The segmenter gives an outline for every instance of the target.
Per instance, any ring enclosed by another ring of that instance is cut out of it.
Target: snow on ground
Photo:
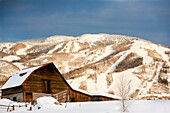
[[[112,45],[110,45],[106,47],[105,51],[102,55],[97,58],[96,59],[96,60],[92,63],[97,62],[107,57],[113,53],[114,51],[112,47]]]
[[[72,52],[78,52],[81,48],[79,44],[80,43],[74,42],[74,50],[73,48]]]
[[[11,48],[16,44],[14,43],[0,43],[0,51],[5,53],[9,54],[11,50],[9,49]]]
[[[9,103],[14,102],[8,99],[0,99],[0,105],[9,105]]]
[[[142,96],[145,97],[149,97],[153,96],[157,97],[161,97],[165,96],[166,97],[170,97],[170,94],[164,94],[166,93],[162,94],[151,94],[141,95],[142,98]]]
[[[97,76],[97,87],[99,92],[102,93],[107,93],[108,92],[107,89],[107,82],[106,78],[107,74],[103,73],[102,73],[98,75]]]
[[[81,77],[80,77],[76,79],[74,79],[70,85],[75,88],[79,88],[80,85],[82,81],[86,81],[89,76],[83,76]]]
[[[69,62],[63,62],[63,66],[65,67],[65,71],[66,73],[70,71],[70,69],[68,63]]]
[[[80,53],[76,54],[70,54],[74,57],[71,59],[70,58],[71,62],[82,56],[83,58],[82,54],[78,54]]]
[[[121,113],[121,105],[120,101],[110,101],[92,102],[71,102],[66,104],[64,103],[60,103],[63,105],[57,105],[53,103],[57,101],[57,100],[50,98],[42,97],[44,98],[38,99],[38,104],[34,106],[32,111],[27,111],[27,109],[26,107],[22,107],[15,110],[10,113]],[[153,100],[130,100],[132,101],[127,101],[128,106],[129,105],[128,109],[128,113],[169,113],[170,100],[159,100],[161,101]],[[4,99],[0,99],[0,104],[4,105],[6,103],[8,106],[8,101],[4,101]],[[0,108],[0,112],[3,113],[7,113],[5,109]],[[39,105],[40,109],[36,109]]]
[[[41,97],[37,99],[37,105],[39,105],[35,107],[43,107],[48,105],[52,106],[50,105],[54,105],[54,103],[59,103],[55,98],[51,97]]]
[[[145,80],[142,87],[140,89],[139,94],[141,94],[141,93],[145,95],[146,95],[148,90],[149,90],[153,83],[153,81],[149,82],[146,80]],[[151,80],[152,76],[153,77],[156,70],[156,68],[157,62],[156,62],[153,70],[151,76],[147,74],[142,75],[145,77],[149,77],[147,78]]]
[[[60,44],[55,46],[55,48],[49,51],[47,54],[51,54],[58,49],[62,47],[64,43],[62,43]]]
[[[28,67],[24,66],[24,63],[16,62],[12,64],[16,65],[20,70],[21,70],[25,68],[26,68]]]
[[[87,34],[80,36],[80,37],[79,41],[83,43],[86,42],[91,43],[89,44],[94,44],[95,42],[105,40],[106,39],[104,35],[100,34]]]
[[[69,53],[72,46],[72,41],[69,41],[64,48],[65,48],[65,52],[68,53]]]
[[[59,35],[56,35],[48,37],[45,41],[47,43],[55,43],[58,42],[56,43],[61,42],[68,41],[76,39],[74,38],[76,37],[68,36]]]
[[[155,65],[151,75],[150,77],[148,74],[145,74],[145,76],[148,76],[148,80],[151,80],[154,75],[155,72],[157,68],[156,68],[158,64],[159,67],[159,62],[155,62]]]
[[[152,81],[148,82],[149,81],[145,81],[143,87],[146,87],[144,88],[140,88],[139,94],[140,93],[141,93],[143,94],[139,96],[141,97],[147,94],[147,93],[153,84],[153,82],[158,82],[158,77],[160,73],[161,67],[162,69],[163,63],[162,62],[158,62],[158,63],[155,63],[155,67],[151,78],[150,79],[153,77],[155,72],[156,72],[156,74]],[[158,67],[156,71],[156,65],[158,64]]]
[[[154,47],[154,48],[163,58],[164,59],[167,61],[168,65],[170,65],[169,59],[168,55],[165,54],[165,51],[170,51],[170,49],[159,46],[155,44],[150,45]]]
[[[109,68],[106,72],[106,73],[110,73],[114,71],[121,61],[122,62],[130,53],[130,51],[129,51],[124,55],[122,56],[117,60],[115,64],[114,64],[110,67]]]
[[[96,82],[95,84],[95,80],[91,79],[88,79],[87,82],[87,86],[88,90],[87,88],[88,92],[98,93],[96,92],[98,92]]]
[[[15,107],[15,110],[20,109],[18,110],[22,110],[19,108],[19,104],[21,106],[25,106],[25,103],[21,103],[20,101],[20,103],[12,101],[8,99],[0,99],[0,113],[10,113],[6,111],[8,110],[7,109],[9,105],[12,106],[13,106],[13,105],[18,107]],[[12,107],[10,107],[9,111],[10,110],[12,110]],[[26,110],[25,108],[24,110]]]
[[[127,51],[122,51],[124,52],[120,52],[113,57],[116,57],[121,56],[125,54]]]
[[[18,55],[27,55],[26,50],[30,48],[31,47],[33,46],[27,45],[25,46],[27,47],[19,49],[16,53]]]
[[[135,76],[134,75],[133,73],[134,69],[129,69],[122,72],[114,73],[112,75],[114,81],[113,82],[109,88],[109,90],[113,91],[112,90],[114,89],[115,94],[117,94],[116,91],[117,93],[117,88],[119,84],[120,80],[119,77],[123,76],[124,78],[123,79],[125,83],[125,84],[129,82],[130,81],[131,81],[129,85],[130,85],[130,93],[129,91],[130,94],[134,92],[136,89],[140,87],[141,83],[139,79]]]
[[[163,62],[159,62],[158,68],[156,74],[155,79],[152,81],[157,82],[158,82],[158,78],[160,74],[161,68],[162,70]]]
[[[130,50],[132,52],[138,53],[137,54],[138,56],[143,57],[143,64],[150,64],[153,60],[154,59],[148,56],[148,52],[146,50],[145,51],[143,47],[148,47],[148,44],[145,42],[141,41],[137,41],[135,40]]]
[[[17,56],[13,55],[11,55],[9,56],[4,57],[0,60],[4,60],[10,62],[11,62],[15,60],[20,60],[21,58]]]

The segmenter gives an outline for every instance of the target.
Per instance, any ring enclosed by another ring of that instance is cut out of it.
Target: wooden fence
[[[8,105],[1,105],[0,103],[0,109],[6,109],[8,113],[9,112],[15,110],[18,106],[18,108],[23,107],[27,107],[27,106],[32,104],[28,103],[25,103],[25,105],[15,105],[13,103],[8,103],[10,104]],[[30,110],[32,110],[31,106],[29,109]],[[14,105],[10,105],[12,104],[13,104]]]
[[[21,104],[23,105],[18,105],[20,104],[16,105],[14,104],[16,103],[12,102],[10,103],[8,104],[10,105],[1,105],[0,103],[0,109],[7,109],[7,113],[8,112],[15,110],[17,108],[24,107],[28,107],[26,106],[30,105],[29,109],[26,109],[30,111],[32,110],[32,104],[34,103],[28,103],[28,102],[24,104],[26,105]],[[60,102],[68,102],[69,100],[68,90],[67,89],[65,90],[60,92],[56,94],[52,94],[51,96],[58,100]]]
[[[69,101],[68,98],[68,92],[69,91],[66,90],[62,91],[56,94],[53,94],[52,97],[53,97],[59,101],[60,103],[63,102],[68,102]]]

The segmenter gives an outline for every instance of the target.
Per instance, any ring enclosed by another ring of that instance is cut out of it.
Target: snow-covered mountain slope
[[[99,34],[86,34],[79,37],[63,36],[53,36],[41,39],[22,41],[15,43],[0,43],[0,60],[5,61],[11,64],[20,69],[50,62],[54,62],[56,66],[73,87],[82,89],[88,92],[93,93],[106,93],[117,94],[117,89],[120,77],[125,75],[126,81],[131,81],[129,85],[131,89],[129,95],[133,98],[139,98],[143,99],[148,98],[165,98],[163,99],[170,98],[170,84],[169,86],[170,78],[170,49],[167,47],[161,46],[139,38],[119,35]],[[5,72],[9,74],[8,75],[12,75],[9,70]],[[6,75],[1,72],[0,75]]]

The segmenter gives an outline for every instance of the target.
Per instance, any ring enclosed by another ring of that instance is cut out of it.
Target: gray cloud
[[[14,11],[11,14],[5,13],[5,16],[3,16],[3,29],[0,31],[3,31],[3,36],[1,35],[0,37],[9,37],[9,39],[14,36],[16,40],[26,38],[35,38],[44,37],[55,34],[70,35],[76,36],[85,33],[100,33],[119,34],[140,37],[149,40],[156,43],[160,43],[164,44],[169,45],[167,42],[169,29],[168,24],[170,22],[169,17],[169,10],[167,6],[163,4],[155,2],[148,3],[148,1],[144,0],[139,2],[124,2],[126,3],[118,2],[97,2],[93,5],[91,2],[86,4],[84,3],[80,3],[75,6],[69,5],[65,7],[65,3],[61,8],[52,10],[48,9],[49,7],[46,7],[48,10],[43,11],[33,5],[27,4],[22,6],[16,7],[18,8],[12,7],[6,10]],[[12,14],[16,12],[18,14]]]

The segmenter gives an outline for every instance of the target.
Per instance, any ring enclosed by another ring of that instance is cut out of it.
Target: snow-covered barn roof
[[[99,96],[100,97],[101,96],[115,99],[122,99],[120,98],[122,97],[111,94],[101,93],[89,93],[85,91],[80,89],[74,88],[70,85],[71,88],[75,91],[77,91],[84,94],[95,97]]]
[[[7,81],[0,89],[5,89],[14,87],[22,85],[22,84],[29,76],[32,72],[41,67],[43,66],[41,65],[42,66],[38,66],[26,69],[19,71],[13,74]]]

